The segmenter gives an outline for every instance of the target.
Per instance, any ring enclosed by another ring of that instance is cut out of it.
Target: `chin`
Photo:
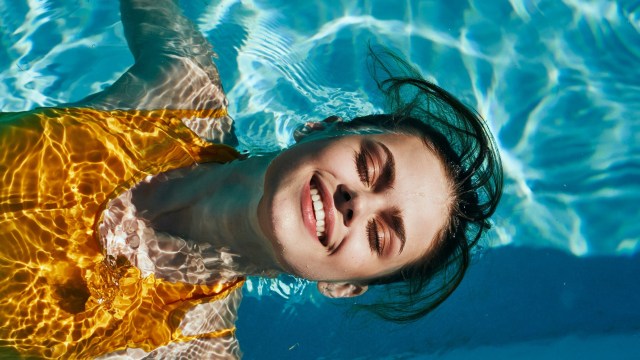
[[[283,219],[291,218],[282,215],[279,206],[275,205],[274,199],[264,195],[258,206],[258,219],[261,229],[270,242],[277,261],[286,272],[292,272],[292,267],[286,259],[287,257],[285,254],[288,248],[292,246],[291,241],[288,241],[286,234],[292,234],[287,223]]]
[[[267,197],[263,195],[258,205],[258,219],[259,225],[264,235],[268,238],[272,245],[275,254],[279,255],[282,249],[282,245],[279,243],[276,229],[277,227],[277,220],[274,214],[272,203],[271,199],[265,198]]]
[[[268,207],[261,202],[261,209],[259,219],[260,225],[270,242],[277,261],[284,272],[300,277],[309,278],[309,274],[306,260],[310,259],[310,254],[305,253],[304,243],[310,240],[304,236],[307,234],[296,231],[294,221],[289,222],[282,219],[293,220],[292,215],[286,216],[277,216],[277,207],[271,206]]]
[[[313,256],[310,252],[314,248],[312,240],[304,221],[301,205],[302,194],[308,186],[309,181],[313,174],[313,169],[306,164],[300,164],[299,159],[291,156],[292,154],[285,151],[272,161],[265,174],[264,191],[258,206],[258,218],[261,229],[270,241],[277,260],[283,270],[294,275],[308,278],[307,260]]]

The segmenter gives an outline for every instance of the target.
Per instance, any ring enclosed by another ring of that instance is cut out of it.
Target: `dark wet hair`
[[[495,142],[481,116],[444,89],[424,79],[418,71],[398,56],[386,50],[377,53],[371,49],[370,56],[370,70],[387,103],[389,113],[355,118],[351,121],[335,124],[335,130],[342,131],[375,128],[418,136],[442,161],[450,186],[450,200],[448,221],[436,236],[433,247],[423,258],[388,276],[369,281],[369,285],[386,284],[385,295],[375,303],[359,304],[358,308],[372,311],[384,319],[400,322],[413,321],[427,314],[443,302],[460,284],[469,266],[472,248],[477,244],[485,230],[491,228],[489,217],[494,213],[502,193],[503,174],[500,157]]]

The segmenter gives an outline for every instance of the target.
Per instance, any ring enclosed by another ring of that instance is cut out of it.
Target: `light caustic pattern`
[[[546,0],[366,1],[304,2],[249,0],[227,0],[208,4],[202,12],[191,11],[198,24],[216,46],[222,64],[233,71],[221,72],[241,138],[264,142],[266,129],[276,134],[278,144],[287,144],[295,124],[337,114],[347,118],[383,110],[366,69],[367,43],[380,44],[402,51],[428,77],[479,111],[495,133],[504,162],[506,190],[487,241],[491,246],[508,245],[558,248],[578,256],[601,255],[628,255],[640,251],[640,225],[634,220],[640,216],[639,150],[640,146],[640,93],[637,80],[640,74],[640,3],[636,0]]]
[[[241,279],[207,285],[194,285],[167,282],[152,276],[141,278],[139,270],[121,259],[106,258],[99,247],[97,228],[105,204],[119,193],[149,175],[206,161],[226,162],[237,158],[237,152],[229,147],[210,144],[200,139],[181,122],[184,118],[205,117],[216,118],[226,115],[225,111],[103,111],[70,108],[66,109],[41,109],[27,113],[7,113],[0,117],[0,267],[0,347],[19,351],[23,354],[45,357],[85,358],[128,347],[139,348],[147,351],[170,342],[184,342],[194,338],[182,334],[179,325],[187,310],[198,304],[213,301],[226,296],[242,284]],[[231,327],[204,335],[210,337],[230,337],[235,329]]]
[[[555,0],[355,1],[224,0],[181,3],[187,14],[214,45],[236,127],[241,145],[253,149],[274,149],[291,143],[293,129],[299,124],[337,114],[345,118],[383,111],[366,69],[367,42],[385,45],[404,53],[428,77],[480,111],[496,135],[505,166],[505,193],[494,220],[496,224],[488,239],[489,244],[557,248],[579,256],[632,254],[640,251],[640,206],[639,167],[640,135],[640,95],[637,80],[640,76],[640,8],[638,0]],[[77,100],[102,89],[120,76],[132,62],[119,22],[117,2],[66,4],[32,0],[25,2],[0,0],[0,35],[5,53],[0,55],[0,109],[7,112]]]

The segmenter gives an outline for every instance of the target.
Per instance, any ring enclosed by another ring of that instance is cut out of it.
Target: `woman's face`
[[[389,274],[425,255],[430,249],[437,233],[446,223],[449,188],[440,160],[415,136],[400,134],[378,134],[374,135],[352,135],[306,142],[287,149],[273,160],[266,172],[264,192],[258,208],[260,226],[272,243],[278,262],[290,273],[312,280],[337,281],[354,281],[371,279]]]

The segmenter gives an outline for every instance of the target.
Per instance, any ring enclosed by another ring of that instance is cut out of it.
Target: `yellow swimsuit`
[[[43,108],[27,113],[0,113],[0,348],[14,348],[23,354],[44,357],[87,358],[130,347],[140,348],[146,351],[174,342],[186,341],[199,337],[229,336],[235,329],[229,328],[198,336],[186,336],[180,333],[179,324],[188,309],[198,304],[223,298],[242,285],[242,279],[203,286],[168,282],[150,276],[141,280],[139,270],[127,263],[115,264],[106,260],[97,237],[102,212],[109,201],[147,176],[201,162],[227,162],[238,158],[238,153],[231,147],[207,143],[182,124],[182,119],[217,118],[225,115],[224,110],[189,111],[184,110],[128,111],[101,111],[83,108]]]

